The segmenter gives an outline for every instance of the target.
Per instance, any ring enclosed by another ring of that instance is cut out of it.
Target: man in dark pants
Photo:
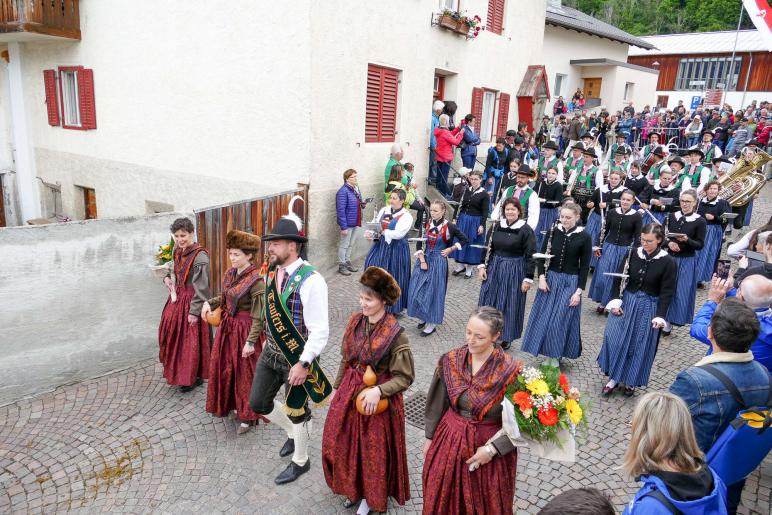
[[[270,264],[276,273],[266,286],[265,320],[267,340],[257,363],[250,398],[250,407],[286,432],[288,438],[279,453],[281,457],[292,455],[292,460],[287,467],[275,480],[277,485],[291,482],[310,469],[308,442],[311,430],[311,414],[307,398],[293,407],[289,407],[290,387],[300,388],[310,380],[309,369],[318,370],[317,358],[326,345],[329,333],[328,316],[328,292],[325,280],[312,266],[300,257],[302,245],[308,241],[301,231],[301,220],[293,214],[280,219],[269,234],[262,238],[267,241]],[[274,400],[282,384],[285,385],[285,403]],[[278,317],[279,310],[288,316],[284,319]],[[290,367],[290,356],[296,363]],[[276,334],[281,334],[277,342]]]

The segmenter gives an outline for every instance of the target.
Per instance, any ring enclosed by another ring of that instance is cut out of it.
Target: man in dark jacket
[[[747,407],[766,404],[770,383],[770,375],[764,366],[754,360],[750,347],[757,338],[760,330],[760,324],[754,311],[735,297],[722,300],[712,317],[708,329],[708,336],[713,348],[713,352],[679,374],[669,390],[684,400],[690,410],[698,444],[706,454],[742,408],[722,382],[702,367],[706,365],[711,365],[727,376],[740,392]],[[727,486],[727,509],[730,514],[736,513],[745,480]]]
[[[361,224],[361,218],[362,210],[366,204],[362,199],[357,183],[357,172],[351,168],[343,173],[344,183],[336,194],[336,215],[337,223],[340,229],[340,240],[338,252],[339,266],[339,273],[347,276],[359,270],[351,264],[350,258],[354,240],[354,236]]]
[[[567,136],[568,140],[568,144],[565,149],[564,158],[569,154],[570,148],[580,141],[580,136],[582,132],[582,126],[583,120],[579,115],[575,115],[571,121],[568,127],[568,131]]]

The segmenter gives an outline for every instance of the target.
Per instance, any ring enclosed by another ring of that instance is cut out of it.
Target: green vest
[[[537,169],[540,176],[546,175],[547,170],[553,166],[557,168],[558,159],[557,156],[553,156],[553,157],[550,161],[545,163],[545,159],[544,156],[540,156],[538,162]]]
[[[686,172],[690,167],[683,170],[676,183],[676,188],[681,188],[685,178],[686,179],[688,176],[691,186],[695,188],[699,186],[700,178],[702,171],[705,168],[701,164],[696,167],[694,174],[690,174]]]
[[[521,208],[522,213],[520,218],[524,220],[527,219],[528,213],[528,202],[530,197],[535,191],[531,188],[526,186],[525,192],[519,199],[522,209]],[[509,198],[514,196],[517,186],[510,186],[506,191],[503,198]]]
[[[577,186],[584,182],[584,187],[590,189],[594,189],[594,182],[595,176],[598,170],[596,166],[590,167],[589,174],[583,174],[582,171],[577,172],[579,173],[577,179]]]

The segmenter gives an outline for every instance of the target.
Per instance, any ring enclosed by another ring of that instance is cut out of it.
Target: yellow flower
[[[573,399],[568,399],[565,404],[566,410],[572,423],[576,425],[582,420],[583,412],[581,407],[577,401]]]
[[[549,388],[547,384],[544,380],[540,379],[536,379],[526,384],[526,388],[534,395],[545,395],[549,392]]]

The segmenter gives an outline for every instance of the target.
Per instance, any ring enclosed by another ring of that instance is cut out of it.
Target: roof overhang
[[[605,33],[599,30],[593,30],[574,22],[562,19],[558,19],[548,11],[545,20],[545,25],[549,25],[595,36],[613,41],[630,45],[642,48],[646,50],[657,49],[654,45],[646,41],[631,35],[628,37],[616,37],[608,33]]]
[[[570,60],[569,63],[575,66],[585,66],[589,67],[596,66],[617,66],[654,74],[659,74],[658,70],[629,63],[606,58],[599,58],[595,59],[586,59]]]

